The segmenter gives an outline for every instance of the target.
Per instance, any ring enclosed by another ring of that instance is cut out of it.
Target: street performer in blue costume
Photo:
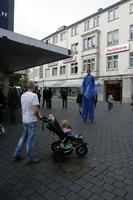
[[[94,78],[91,74],[91,71],[89,70],[87,70],[87,74],[84,78],[83,82],[80,88],[83,95],[83,101],[82,105],[83,107],[82,114],[82,118],[85,122],[87,119],[88,118],[92,123],[94,120],[94,107],[95,97],[98,91],[97,87],[96,87]]]

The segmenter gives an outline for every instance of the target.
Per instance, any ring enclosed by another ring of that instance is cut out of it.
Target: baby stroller
[[[46,117],[44,121],[48,123],[47,125],[47,129],[51,131],[49,132],[55,133],[58,137],[59,139],[56,141],[52,143],[51,148],[53,152],[53,157],[54,161],[59,162],[65,161],[64,160],[66,155],[71,155],[75,147],[75,150],[76,154],[80,157],[82,157],[88,152],[87,143],[83,141],[83,140],[82,136],[75,137],[69,136],[63,132],[63,131],[58,121],[55,118],[53,121],[49,120],[46,120]]]

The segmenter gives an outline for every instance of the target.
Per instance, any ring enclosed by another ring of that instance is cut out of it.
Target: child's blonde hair
[[[63,128],[67,128],[68,126],[68,121],[66,120],[62,120],[61,125]]]

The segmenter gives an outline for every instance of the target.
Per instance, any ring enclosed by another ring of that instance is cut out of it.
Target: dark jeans
[[[108,102],[108,110],[112,110],[113,106],[113,103]]]
[[[46,98],[43,98],[42,108],[43,107],[45,106],[45,101],[47,105]]]
[[[62,99],[63,107],[63,108],[67,108],[67,99]]]

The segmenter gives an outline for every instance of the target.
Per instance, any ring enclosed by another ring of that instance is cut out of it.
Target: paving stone
[[[60,187],[60,188],[56,190],[56,193],[61,195],[64,196],[68,193],[68,189],[65,187]]]
[[[90,200],[103,200],[103,198],[101,198],[101,197],[96,195],[92,195],[89,199]]]
[[[93,194],[89,191],[84,189],[80,191],[79,194],[80,196],[86,199],[90,199],[88,198]]]
[[[125,200],[133,200],[133,193],[128,193],[125,198]]]
[[[66,157],[66,161],[77,159],[78,162],[83,163],[93,168],[92,170],[82,171],[81,175],[76,179],[68,178],[65,173],[61,176],[60,171],[55,171],[54,167],[58,164],[53,162],[51,144],[58,139],[57,136],[53,136],[46,128],[46,123],[44,132],[41,129],[42,123],[38,121],[38,133],[36,136],[35,146],[33,150],[34,155],[41,158],[41,162],[35,165],[29,166],[25,166],[25,161],[13,162],[12,155],[22,131],[22,127],[21,123],[11,126],[4,123],[4,125],[7,131],[7,135],[3,138],[0,138],[0,156],[1,160],[0,165],[0,200],[71,200],[133,200],[133,164],[133,153],[132,116],[132,112],[127,104],[120,105],[116,101],[116,112],[107,113],[105,102],[99,102],[95,113],[96,119],[92,125],[88,120],[85,124],[83,122],[78,114],[78,105],[73,100],[68,100],[68,109],[65,110],[61,108],[62,99],[53,98],[52,109],[50,110],[46,108],[41,110],[48,116],[48,114],[53,113],[59,122],[63,119],[67,119],[75,132],[83,135],[83,139],[88,143],[88,152],[86,156],[82,158],[79,158],[74,151],[72,155]],[[25,148],[22,154],[25,158]],[[47,167],[51,165],[53,169]],[[62,165],[66,165],[65,161]]]
[[[103,193],[104,190],[99,187],[95,185],[96,186],[94,186],[89,190],[93,193],[99,195],[102,193]]]
[[[133,180],[126,178],[124,181],[125,184],[133,186]]]
[[[116,194],[117,196],[124,197],[127,193],[127,192],[118,188],[116,188],[113,190],[113,194]]]
[[[114,186],[107,183],[106,183],[101,187],[104,189],[110,192],[112,192],[112,191],[115,187]]]
[[[22,190],[22,195],[26,197],[28,197],[32,195],[33,193],[34,195],[34,190],[33,190],[30,188],[24,188],[26,189]]]
[[[126,185],[124,183],[117,181],[116,181],[112,184],[115,186],[122,189],[125,188]]]
[[[45,198],[49,200],[53,200],[59,196],[54,192],[55,191],[50,190],[45,193],[40,196],[44,196],[42,197]]]
[[[70,200],[70,199],[74,200],[78,200],[79,196],[76,194],[71,192],[69,193],[65,196],[65,199]]]
[[[44,198],[38,194],[34,194],[32,195],[26,199],[30,200],[44,200]]]
[[[80,186],[76,184],[72,184],[69,188],[70,191],[77,193],[83,188],[81,187]]]
[[[95,185],[89,182],[85,185],[84,184],[84,188],[88,190],[92,188],[92,187]]]
[[[116,196],[111,193],[106,191],[100,196],[102,197],[106,200],[114,200],[115,197]]]

